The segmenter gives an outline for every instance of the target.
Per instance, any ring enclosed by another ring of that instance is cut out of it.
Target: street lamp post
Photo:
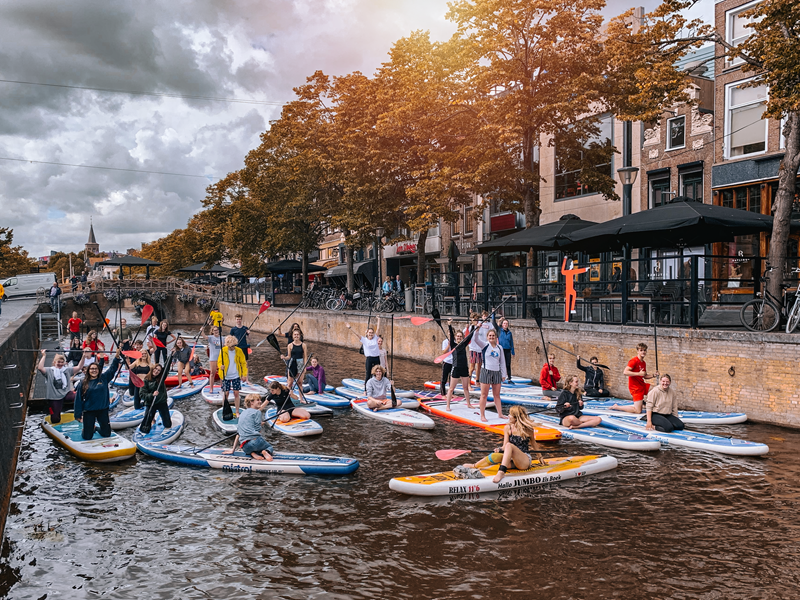
[[[376,227],[376,234],[375,253],[376,263],[377,285],[379,291],[382,285],[380,252],[382,244],[382,240],[384,233],[384,227]],[[380,292],[379,292],[378,296],[380,297]]]
[[[638,167],[629,166],[620,168],[617,171],[620,180],[623,186],[623,216],[629,216],[632,212],[632,189],[637,177],[639,169]]]

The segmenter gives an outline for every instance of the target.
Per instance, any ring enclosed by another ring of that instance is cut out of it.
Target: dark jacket
[[[600,368],[595,369],[591,366],[585,367],[581,365],[580,360],[577,360],[577,368],[585,373],[585,388],[601,389],[605,389],[604,378],[604,374]]]
[[[140,390],[140,397],[145,406],[149,406],[154,403],[154,397],[156,404],[167,403],[167,390],[162,381],[162,377],[160,376],[156,379],[149,380],[145,379],[143,387]],[[158,389],[158,396],[153,396]]]
[[[472,330],[462,342],[456,345],[454,328],[449,326],[450,347],[454,349],[452,353],[453,361],[453,369],[460,367],[468,367],[467,349],[475,330]]]
[[[572,393],[565,389],[559,395],[555,409],[560,419],[562,419],[567,416],[574,416],[579,417],[582,415],[578,400],[577,395]],[[564,406],[567,402],[571,405],[568,407]]]
[[[111,380],[115,377],[120,360],[115,357],[105,372],[101,374],[99,378],[89,382],[86,392],[83,391],[84,385],[83,381],[77,386],[74,407],[74,414],[75,418],[81,418],[83,411],[108,410],[110,404],[109,389],[108,387]]]

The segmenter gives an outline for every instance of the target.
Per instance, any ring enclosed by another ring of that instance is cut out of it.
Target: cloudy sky
[[[15,240],[35,256],[45,256],[52,250],[81,251],[86,241],[91,217],[102,250],[126,250],[185,226],[190,216],[200,209],[207,184],[241,167],[244,155],[259,143],[258,136],[279,113],[281,103],[293,98],[291,90],[318,68],[333,76],[358,70],[372,74],[394,41],[416,29],[428,29],[436,39],[446,39],[455,28],[445,20],[446,0],[123,0],[3,0],[0,4],[0,148],[0,225],[14,228]],[[258,104],[123,94],[18,83],[12,81],[213,98],[258,100]],[[605,12],[610,17],[632,6],[627,1],[611,0]],[[63,163],[115,168],[104,170],[42,163]],[[657,4],[656,0],[641,2],[648,11]]]

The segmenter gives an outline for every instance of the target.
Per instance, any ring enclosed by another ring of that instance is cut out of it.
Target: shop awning
[[[374,277],[374,271],[375,261],[364,261],[355,263],[353,267],[354,275],[362,275],[371,281]],[[326,277],[347,277],[347,264],[341,264],[329,269],[325,274]]]

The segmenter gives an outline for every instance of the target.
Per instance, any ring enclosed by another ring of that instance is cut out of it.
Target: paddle
[[[151,430],[151,422],[155,415],[156,399],[154,395],[152,404],[146,408],[143,420],[138,429],[145,435],[149,434]],[[156,392],[163,386],[169,371],[169,369],[164,366],[161,373],[159,382],[156,388]],[[167,358],[166,365],[171,364],[174,354],[174,350]]]
[[[433,318],[444,334],[447,335],[447,334],[443,328],[440,311],[435,307],[433,307],[430,313]]]
[[[444,449],[434,452],[437,458],[444,461],[453,459],[463,455],[473,453],[471,452],[492,453],[496,453],[496,449],[476,449],[470,450],[448,449]],[[536,454],[568,454],[568,452],[564,450],[537,450],[532,452]]]
[[[198,453],[203,451],[230,439],[230,438],[235,437],[239,433],[233,433],[207,446],[199,449],[192,453],[194,455],[198,454]]]
[[[211,314],[217,301],[216,297],[213,302],[210,310],[203,325],[199,330],[194,339],[192,345],[192,349],[190,354],[189,361],[191,363],[193,359],[195,350],[200,336],[208,324],[208,320],[211,318]],[[179,388],[182,384],[181,378],[181,372],[178,375],[178,380]],[[191,368],[190,373],[191,375]]]
[[[575,353],[561,347],[551,342],[549,345],[554,347],[566,353],[576,357],[579,356]],[[605,369],[611,369],[607,366],[599,363],[595,366]],[[586,360],[581,358],[580,360],[588,364],[592,364]]]
[[[120,353],[129,358],[136,360],[142,357],[142,352],[134,350],[125,350],[127,351],[123,351]]]
[[[237,339],[237,347],[241,342],[242,338],[248,334],[250,330],[261,315],[264,312],[271,307],[271,303],[266,299],[261,305],[258,312],[256,316],[252,321],[250,326],[246,328],[245,332],[240,335]],[[256,346],[260,345],[260,343]]]
[[[260,347],[264,342],[264,341],[268,341],[272,347],[276,349],[279,353],[281,352],[279,344],[275,336],[275,332],[279,330],[286,321],[299,309],[301,305],[299,303],[294,310],[263,340],[256,345],[256,347]]]
[[[439,364],[446,358],[452,354],[458,347],[462,347],[468,344],[477,329],[472,330],[459,345],[453,348],[447,352],[435,358],[434,361],[435,364]],[[496,307],[490,312],[493,314],[507,302],[512,296],[510,296],[504,300]],[[486,322],[491,316],[481,320],[480,323]]]
[[[108,326],[108,321],[103,316],[101,309],[100,309],[97,301],[94,301],[93,303],[99,315],[105,329],[111,337],[112,341],[112,348],[115,343],[119,347],[116,339],[111,331]],[[120,361],[115,374],[112,380],[116,378],[122,365],[124,361]]]
[[[146,304],[142,311],[142,315],[139,328],[131,342],[131,346],[135,342],[145,322],[149,321],[154,309],[152,305]],[[140,388],[145,384],[139,375],[133,372],[130,368],[131,365],[128,362],[129,374],[129,380],[135,387]],[[138,360],[142,356],[141,352],[135,351],[124,351],[123,354],[131,358]],[[138,354],[138,356],[134,356],[134,354]]]
[[[655,359],[656,373],[660,372],[659,371],[658,362],[658,357],[657,334],[657,327],[654,320],[653,326],[654,330],[654,347]]]
[[[279,411],[272,417],[267,421],[270,426],[274,428],[275,423],[280,415],[287,412],[291,412],[295,407],[290,408],[292,409],[286,409]],[[310,354],[302,368],[303,373],[314,354]],[[299,377],[294,380],[292,387],[289,390],[290,396],[295,385],[298,385]],[[270,419],[274,422],[269,423]]]

